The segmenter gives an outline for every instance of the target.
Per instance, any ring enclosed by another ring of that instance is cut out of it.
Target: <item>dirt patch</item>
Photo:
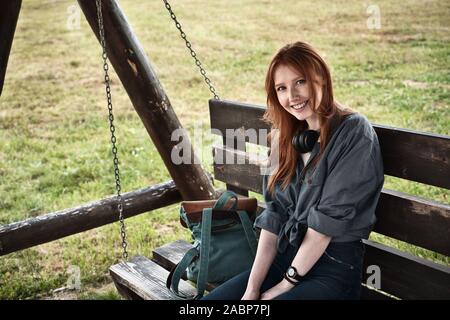
[[[105,296],[110,292],[116,292],[116,290],[113,282],[107,282],[109,283],[104,283],[97,286],[91,286],[82,288],[79,290],[63,287],[53,290],[50,295],[43,296],[38,299],[43,300],[70,300],[101,299]]]
[[[426,89],[432,87],[436,88],[437,87],[446,89],[450,89],[450,85],[448,84],[436,82],[428,83],[411,80],[406,80],[402,82],[405,86],[408,86],[413,88],[422,89]]]
[[[365,80],[353,80],[349,82],[357,86],[365,86],[371,83],[369,82],[371,81]]]
[[[428,87],[428,84],[423,82],[421,82],[410,80],[406,80],[402,82],[405,85],[414,88],[424,89]]]
[[[179,228],[180,224],[179,221],[171,221],[164,224],[155,224],[153,227],[157,234],[159,235],[163,235],[172,234],[176,232],[180,227]]]

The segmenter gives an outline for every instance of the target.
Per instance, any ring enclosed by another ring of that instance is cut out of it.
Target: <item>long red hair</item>
[[[316,89],[313,84],[318,79],[322,79],[322,100],[314,112],[318,114],[320,123],[320,151],[318,156],[311,162],[311,166],[315,166],[320,159],[326,146],[331,138],[332,130],[336,124],[340,122],[343,116],[354,113],[352,109],[344,107],[334,100],[331,77],[328,66],[318,53],[309,44],[302,42],[296,42],[282,47],[273,58],[269,66],[266,76],[265,87],[267,95],[267,109],[262,119],[269,123],[273,129],[278,129],[279,134],[277,150],[278,156],[278,170],[270,175],[267,188],[273,195],[276,182],[281,181],[282,191],[287,187],[295,174],[297,164],[299,160],[299,155],[292,145],[292,139],[294,135],[307,130],[307,122],[299,120],[289,113],[280,105],[275,88],[274,77],[275,70],[281,65],[286,65],[293,68],[304,76],[310,88],[311,105],[315,106]],[[269,144],[273,137],[274,130],[269,135]],[[271,150],[269,159],[276,155]]]

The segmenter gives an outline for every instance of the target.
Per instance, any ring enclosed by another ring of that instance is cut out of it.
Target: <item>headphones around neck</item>
[[[312,130],[306,130],[302,132],[295,134],[292,140],[292,142],[294,149],[298,151],[300,153],[306,153],[311,152],[318,139],[320,135],[318,131]]]
[[[301,153],[307,153],[312,151],[320,136],[320,132],[313,130],[306,130],[302,132],[295,134],[293,138],[292,137],[292,142],[294,149]],[[345,119],[352,115],[354,113],[350,113],[342,116],[336,116],[331,119],[330,128],[330,137],[334,135],[334,134],[337,129]]]

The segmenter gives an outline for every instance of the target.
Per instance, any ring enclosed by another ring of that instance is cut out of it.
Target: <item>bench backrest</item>
[[[256,155],[246,152],[246,142],[266,146],[266,135],[254,132],[269,132],[270,128],[262,119],[265,109],[264,107],[229,101],[209,100],[212,133],[223,135],[223,146],[213,146],[215,179],[225,182],[228,189],[248,197],[248,191],[262,193],[262,177],[259,164],[254,160]],[[383,235],[448,256],[450,255],[450,206],[432,200],[420,198],[397,191],[383,189],[376,211],[377,219],[374,231]],[[383,158],[385,174],[450,190],[450,137],[376,125],[373,125],[379,140]],[[369,266],[378,266],[380,271],[381,291],[402,299],[450,299],[450,269],[447,265],[437,264],[422,258],[418,258],[389,246],[371,241],[365,241],[366,252],[365,259],[365,270],[370,270]],[[364,285],[363,298],[380,298],[385,296],[376,291],[370,290]],[[227,129],[240,133],[230,139],[225,136]],[[363,284],[371,273],[363,273]],[[227,158],[236,160],[230,163],[222,160]]]

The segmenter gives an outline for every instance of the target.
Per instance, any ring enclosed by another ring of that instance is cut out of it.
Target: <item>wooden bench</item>
[[[386,245],[368,240],[364,242],[366,250],[363,270],[370,270],[369,266],[378,266],[380,271],[381,290],[376,290],[365,284],[372,273],[363,272],[362,299],[450,299],[450,269],[448,265],[439,264],[420,258]],[[261,145],[266,143],[264,135],[249,138],[245,134],[247,129],[269,129],[268,125],[261,120],[265,108],[236,102],[210,100],[210,119],[214,134],[222,134],[224,146],[213,146],[213,153],[216,161],[222,155],[228,155],[241,160],[245,160],[245,164],[223,164],[219,161],[214,162],[214,178],[226,183],[226,188],[247,197],[249,191],[261,194],[262,177],[257,163],[252,162],[253,156],[247,152],[245,143],[237,144],[244,141]],[[377,220],[374,231],[378,233],[446,256],[450,256],[450,206],[431,200],[421,198],[396,191],[383,189],[376,211]],[[433,186],[450,189],[450,137],[382,126],[374,125],[380,142],[386,175],[397,177]],[[124,297],[131,299],[174,299],[165,288],[165,281],[169,271],[192,245],[184,241],[179,240],[154,249],[152,260],[141,256],[135,257],[127,263],[120,263],[111,267],[110,272],[118,290]],[[191,283],[182,280],[180,286],[182,293],[192,293],[196,290]],[[224,136],[226,129],[238,130],[241,135],[227,141]],[[264,209],[264,203],[259,203],[259,210]],[[208,291],[214,287],[209,284]]]

